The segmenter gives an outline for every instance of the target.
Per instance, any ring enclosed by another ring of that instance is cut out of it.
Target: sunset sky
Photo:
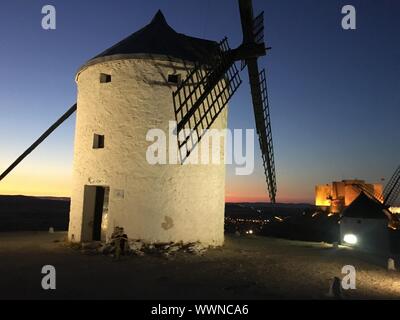
[[[265,39],[272,50],[260,60],[261,66],[267,68],[278,187],[277,202],[313,202],[314,185],[335,180],[358,178],[373,182],[387,181],[400,163],[400,41],[400,2],[396,0],[352,0],[348,1],[292,0],[253,0],[255,11],[265,10]],[[2,73],[0,80],[0,171],[2,171],[76,101],[76,86],[74,76],[78,68],[91,58],[135,31],[148,24],[158,9],[162,10],[168,22],[176,31],[197,37],[219,41],[226,35],[232,48],[240,45],[242,35],[237,1],[154,0],[150,1],[117,0],[113,1],[99,0],[45,0],[14,0],[0,3],[0,37],[1,41],[0,66]],[[12,194],[66,196],[70,195],[75,119],[74,115],[66,122],[0,184],[0,194]],[[227,201],[267,201],[267,193],[257,141],[256,168],[252,176],[236,176],[232,166],[228,167],[226,194]],[[229,128],[255,128],[246,71],[242,73],[243,84],[230,103]],[[41,8],[47,4],[53,4],[57,10],[57,30],[47,32],[41,28]],[[348,3],[354,5],[357,11],[357,30],[344,31],[341,27],[341,8]]]

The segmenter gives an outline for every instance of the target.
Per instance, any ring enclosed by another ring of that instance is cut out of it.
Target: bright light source
[[[249,234],[253,234],[253,230],[249,230],[248,232]]]
[[[400,207],[390,207],[389,209],[392,213],[396,214],[400,214]]]
[[[353,234],[346,234],[343,239],[344,241],[345,242],[352,245],[356,244],[358,241],[357,237]]]

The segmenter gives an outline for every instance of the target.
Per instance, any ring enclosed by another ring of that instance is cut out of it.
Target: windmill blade
[[[253,19],[251,26],[246,24],[249,22],[243,22],[243,19],[247,20],[246,17],[242,17],[242,28],[246,28],[246,33],[244,31],[243,47],[249,47],[258,48],[259,57],[266,54],[266,50],[271,48],[265,48],[264,39],[264,12],[261,12],[257,17]],[[241,67],[241,72],[247,65],[247,60],[242,60]],[[244,16],[249,14],[243,13]],[[245,10],[242,7],[241,10]],[[253,58],[257,58],[257,55]],[[252,9],[249,10],[252,12]]]
[[[219,51],[210,55],[209,63],[199,65],[193,70],[189,74],[173,94],[174,109],[177,126],[178,145],[182,163],[185,161],[192,151],[200,141],[207,129],[209,129],[238,88],[242,82],[231,51],[226,38],[220,42]]]
[[[243,35],[243,43],[254,43],[255,41],[254,28],[254,20],[252,2],[251,0],[239,0],[239,7],[242,27]]]
[[[257,17],[253,19],[253,32],[254,42],[258,44],[263,44],[264,42],[264,12],[261,12]]]
[[[17,165],[21,162],[38,146],[54,131],[66,120],[77,110],[77,104],[75,104],[63,115],[44,133],[20,156],[0,175],[0,181],[4,179]]]
[[[251,84],[252,89],[253,103],[257,131],[259,138],[259,142],[262,155],[264,171],[266,179],[269,195],[271,202],[275,203],[277,190],[274,157],[272,134],[269,103],[265,71],[263,69],[259,75],[257,85]],[[252,79],[250,83],[254,82],[255,84],[256,79]],[[251,61],[248,66],[248,68],[251,64]]]
[[[378,202],[382,204],[384,202],[383,199],[383,195],[375,192],[373,189],[372,191],[370,187],[369,189],[365,184],[357,183],[353,183],[352,186],[358,191],[363,192],[370,197]]]
[[[269,195],[271,202],[275,202],[277,188],[276,187],[276,179],[273,148],[268,96],[265,72],[264,69],[260,74],[258,67],[257,57],[245,59],[245,64],[247,65],[256,125],[263,161],[264,168]],[[255,44],[263,42],[264,36],[263,13],[254,19],[252,4],[251,0],[239,0],[239,4],[242,27],[243,35],[243,45]]]
[[[387,206],[394,206],[396,201],[398,198],[400,194],[400,166],[399,166],[385,187],[383,193],[384,200],[384,204]]]

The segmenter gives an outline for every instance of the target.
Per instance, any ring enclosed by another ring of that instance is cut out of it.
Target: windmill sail
[[[383,196],[385,200],[385,204],[389,206],[394,206],[400,194],[400,166],[399,166],[389,181],[385,188],[383,192]]]
[[[376,190],[367,187],[364,183],[353,183],[352,186],[357,190],[361,192],[363,192],[370,197],[381,203],[384,203],[384,200],[383,195],[377,192],[374,191]]]
[[[195,69],[191,71],[187,77],[173,94],[174,110],[177,123],[177,129],[178,145],[180,152],[182,163],[185,160],[200,141],[206,130],[209,129],[240,85],[241,81],[238,70],[230,54],[230,49],[226,38],[221,41],[218,53],[211,55],[207,64],[198,65]]]
[[[248,70],[255,120],[263,161],[264,168],[269,195],[271,202],[275,202],[277,188],[276,185],[276,179],[272,138],[272,133],[270,119],[268,98],[265,71],[259,72],[257,57],[250,57],[245,60]],[[246,0],[239,0],[241,18],[243,34],[243,44],[250,44],[263,43],[264,36],[263,13],[253,19],[253,9],[250,1]]]
[[[242,70],[246,65],[248,69],[256,125],[262,156],[267,185],[271,202],[275,202],[276,192],[276,180],[272,137],[265,71],[259,72],[257,58],[266,54],[264,39],[264,16],[262,12],[254,19],[251,0],[239,0],[240,11],[243,33],[243,44],[236,49],[231,50],[225,38],[221,43],[218,51],[210,54],[209,62],[196,67],[181,84],[173,94],[175,116],[177,123],[177,130],[178,145],[182,163],[186,159],[205,133],[205,129],[209,129],[240,85],[241,81],[235,61],[242,60]]]
[[[257,17],[253,19],[253,32],[254,42],[259,44],[263,44],[264,42],[264,12],[261,12]]]
[[[376,192],[372,189],[367,187],[364,183],[353,183],[352,186],[357,190],[363,192],[370,197],[383,204],[383,206],[387,208],[393,206],[395,206],[398,199],[400,195],[400,165],[396,170],[387,184],[384,189],[382,194]]]
[[[44,133],[20,156],[0,175],[0,181],[4,179],[18,164],[22,161],[37,147],[53,132],[66,120],[77,110],[77,104],[75,104],[64,114]]]
[[[276,192],[277,188],[276,183],[276,179],[274,157],[272,134],[269,103],[265,70],[263,69],[260,74],[260,85],[261,91],[263,126],[259,132],[259,137],[260,147],[262,152],[263,164],[270,198],[272,202],[275,202]],[[261,117],[261,114],[255,116]]]

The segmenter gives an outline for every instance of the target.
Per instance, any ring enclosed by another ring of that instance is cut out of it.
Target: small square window
[[[93,149],[100,149],[104,148],[104,135],[102,135],[94,134],[93,147]]]
[[[111,75],[102,73],[100,75],[100,83],[110,83],[111,81]]]
[[[169,75],[168,76],[168,83],[173,84],[179,85],[181,82],[181,74],[171,74]]]

